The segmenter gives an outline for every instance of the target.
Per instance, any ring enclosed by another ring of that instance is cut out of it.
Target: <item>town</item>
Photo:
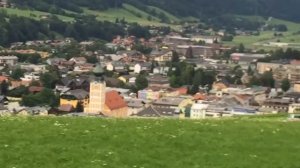
[[[0,54],[1,74],[0,78],[1,86],[1,116],[20,115],[53,115],[109,117],[126,118],[185,118],[198,119],[228,117],[240,115],[252,115],[288,113],[290,118],[300,118],[300,106],[298,102],[300,97],[300,61],[296,59],[300,54],[297,50],[288,49],[286,50],[280,49],[270,52],[262,50],[257,51],[245,48],[242,44],[236,47],[223,45],[220,40],[226,36],[223,32],[216,32],[212,35],[195,34],[187,35],[173,31],[163,36],[160,30],[153,28],[149,39],[132,36],[117,36],[110,42],[96,40],[82,41],[77,41],[71,38],[66,38],[59,40],[32,41],[12,43],[9,47],[2,48]]]

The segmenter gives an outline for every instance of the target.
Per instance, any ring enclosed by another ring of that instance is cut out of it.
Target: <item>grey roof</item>
[[[156,105],[160,105],[173,106],[178,106],[184,99],[185,98],[171,97],[164,97],[162,98],[157,100],[152,104]]]
[[[137,116],[142,117],[160,117],[160,114],[151,106],[150,106],[145,109],[141,111],[137,114]]]
[[[5,97],[6,96],[1,95],[0,96],[0,102],[7,101],[9,100]]]
[[[65,86],[70,86],[71,83],[75,83],[77,85],[75,86],[80,86],[85,82],[89,82],[89,77],[87,76],[81,76],[79,77],[73,78],[69,77],[65,77],[61,79],[61,83]]]
[[[89,94],[88,92],[82,89],[75,89],[77,90],[72,90],[65,93],[64,95],[71,95],[75,97],[79,100],[82,100],[86,98]]]
[[[128,107],[135,108],[140,108],[144,106],[145,104],[146,103],[142,100],[138,99],[130,99],[126,101],[128,106]]]
[[[137,114],[136,115],[136,116],[143,117],[172,117],[176,115],[176,111],[175,109],[167,108],[158,108],[151,106],[150,106],[145,109],[141,111]]]

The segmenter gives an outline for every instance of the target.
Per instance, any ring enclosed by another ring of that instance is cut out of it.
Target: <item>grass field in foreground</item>
[[[125,120],[90,118],[40,118],[0,118],[0,168],[7,168],[58,168],[87,168],[103,167],[116,168],[203,168],[209,167],[214,168],[252,168],[256,167],[263,168],[297,168],[300,164],[299,156],[300,144],[300,122],[288,122],[281,118],[242,118],[218,120],[203,120],[199,121],[183,120],[155,120],[131,119]]]

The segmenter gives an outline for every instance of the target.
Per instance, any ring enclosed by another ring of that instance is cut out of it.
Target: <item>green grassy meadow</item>
[[[282,32],[283,36],[281,37],[274,37],[274,31],[261,31],[259,36],[236,36],[232,42],[226,42],[226,44],[230,45],[234,45],[236,46],[242,43],[247,47],[249,48],[266,49],[271,49],[274,47],[263,47],[255,44],[258,44],[256,43],[271,42],[275,42],[279,41],[285,43],[299,43],[294,47],[300,47],[300,27],[300,23],[297,23],[283,20],[279,19],[273,18],[269,21],[267,21],[263,18],[258,16],[238,16],[238,18],[253,19],[258,20],[262,22],[266,22],[271,25],[278,24],[284,24],[287,26],[288,30],[287,32]]]
[[[299,153],[300,147],[300,122],[285,122],[286,117],[263,118],[259,117],[226,119],[218,120],[197,120],[148,119],[101,119],[97,118],[37,117],[31,118],[9,117],[0,119],[0,168],[58,168],[69,168],[73,167],[90,168],[100,167],[117,168],[206,168],[251,168],[255,167],[266,168],[295,168],[300,167]]]
[[[0,11],[6,12],[7,14],[31,18],[36,20],[40,20],[42,16],[48,15],[52,15],[52,14],[45,12],[44,12],[33,10],[20,9],[14,8],[0,8]],[[68,22],[74,21],[74,18],[66,16],[60,15],[56,15],[57,17],[63,21]]]

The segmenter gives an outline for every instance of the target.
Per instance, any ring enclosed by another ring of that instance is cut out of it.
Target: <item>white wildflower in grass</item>
[[[4,147],[7,148],[10,146],[7,144],[5,144]]]

